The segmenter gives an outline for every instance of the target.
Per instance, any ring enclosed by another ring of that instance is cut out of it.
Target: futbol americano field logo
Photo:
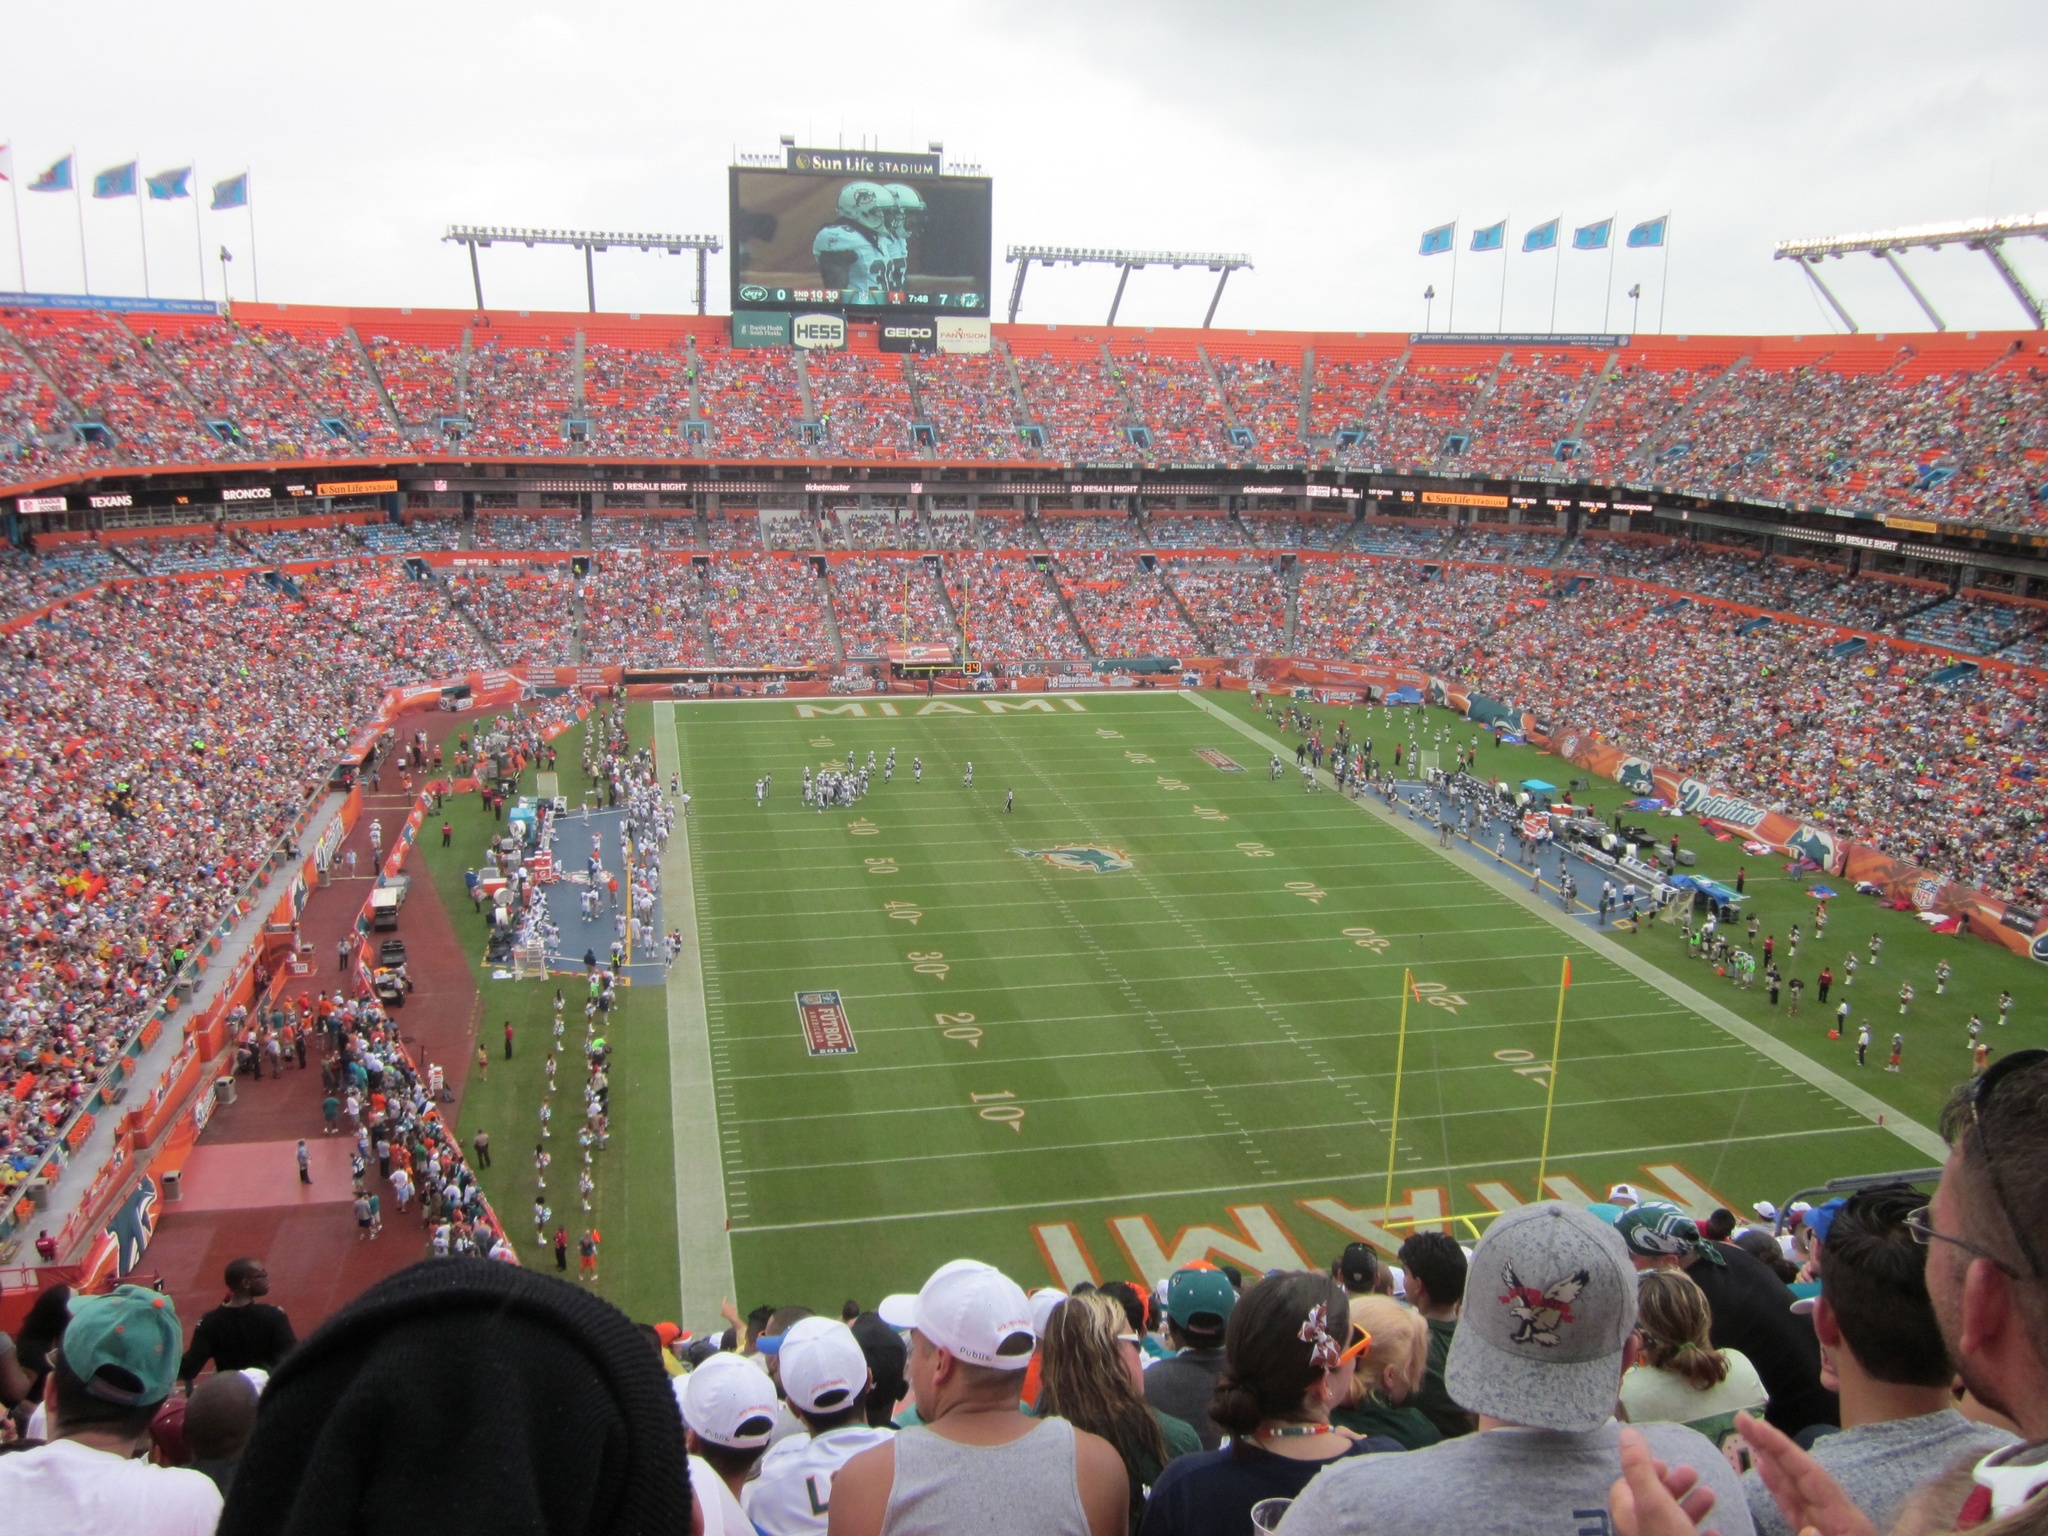
[[[1106,873],[1128,870],[1134,867],[1132,860],[1120,850],[1100,845],[1068,845],[1043,849],[1017,849],[1012,851],[1025,858],[1038,858],[1057,868],[1083,872]]]

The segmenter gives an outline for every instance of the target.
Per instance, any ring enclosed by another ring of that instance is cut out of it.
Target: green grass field
[[[1890,947],[1856,999],[1888,1042],[1902,975],[1919,985],[1904,1076],[1855,1071],[1847,1042],[1829,1042],[1812,993],[1796,1021],[1687,960],[1673,933],[1614,936],[1646,964],[1633,969],[1376,810],[1268,778],[1244,696],[1217,696],[1219,715],[1173,693],[1044,699],[871,700],[633,706],[636,743],[671,729],[694,805],[688,828],[715,1090],[680,1113],[714,1117],[723,1166],[680,1170],[723,1190],[739,1299],[832,1308],[916,1285],[939,1261],[968,1254],[997,1262],[1026,1284],[1161,1271],[1203,1253],[1249,1267],[1326,1262],[1353,1236],[1398,1240],[1405,1222],[1470,1219],[1535,1196],[1561,960],[1572,957],[1547,1173],[1549,1193],[1592,1197],[1624,1178],[1691,1201],[1775,1199],[1831,1175],[1927,1165],[1929,1155],[1873,1122],[1868,1101],[1839,1097],[1817,1061],[1924,1127],[1967,1066],[1961,1021],[2009,984],[2022,1004],[2005,1049],[2040,1037],[2027,961],[1927,934],[1909,917],[1838,900],[1825,953],[1809,942],[1788,972],[1812,973],[1882,927]],[[673,1315],[678,1282],[676,1145],[668,1087],[672,988],[637,987],[618,1026],[616,1133],[599,1178],[607,1292],[640,1317]],[[898,776],[850,811],[809,812],[799,802],[801,768],[894,748]],[[531,1118],[540,1068],[533,1052],[473,1090],[463,1117]],[[1810,921],[1811,902],[1775,861],[1748,860],[1748,887],[1771,932]],[[795,994],[839,991],[857,1050],[810,1055]],[[483,981],[486,1033],[509,1015],[538,1040],[553,987]],[[513,1229],[530,1228],[530,1145],[486,1181]],[[1422,986],[1409,1005],[1392,1205],[1385,1199],[1404,972]],[[453,859],[431,846],[428,858],[460,931],[482,943]],[[1065,847],[1110,850],[1131,865],[1103,874],[1017,853]],[[1481,770],[1517,777],[1555,762],[1487,745]],[[1703,990],[1747,1040],[1670,994],[1667,974]],[[1705,842],[1701,869],[1732,877],[1740,847]],[[1957,967],[1949,998],[1932,996],[1935,954]],[[774,774],[770,806],[755,809],[753,780]],[[1218,771],[1205,748],[1248,770]]]

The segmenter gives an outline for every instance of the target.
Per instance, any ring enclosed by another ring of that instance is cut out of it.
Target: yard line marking
[[[1013,1157],[1204,1140],[1241,1134],[1232,1120],[1228,1132],[1198,1131],[1110,1140],[1094,1139],[1047,1145],[1002,1146],[973,1152],[974,1157]],[[841,1159],[825,1161],[750,1167],[752,1174],[783,1174],[835,1169],[858,1170],[931,1161],[951,1161],[968,1154],[953,1150],[865,1158],[853,1164]],[[1708,1088],[1678,1091],[1645,1097],[1603,1098],[1559,1102],[1557,1109],[1599,1109],[1621,1104],[1724,1097],[1726,1089]],[[1335,1121],[1289,1122],[1252,1128],[1258,1134],[1289,1135],[1358,1128],[1356,1118]],[[1496,1108],[1455,1111],[1419,1118],[1445,1121],[1507,1113],[1541,1114],[1544,1106],[1539,1100],[1504,1111]],[[1797,1087],[1797,1083],[1763,1084],[1767,1087]],[[1732,1043],[1719,1049],[1737,1049]]]
[[[718,1102],[729,1090],[717,1081],[713,1066],[697,896],[690,853],[689,817],[678,814],[661,866],[663,892],[678,904],[681,947],[667,979],[666,1006],[670,1061],[671,1124],[682,1317],[714,1317],[722,1300],[735,1295],[725,1180],[703,1177],[706,1169],[723,1166],[723,1140]],[[673,704],[656,703],[656,772],[662,777],[680,772],[682,755]],[[734,1205],[743,1206],[744,1184]],[[706,1090],[711,1090],[712,1106],[705,1107]]]
[[[1104,1196],[1073,1197],[983,1206],[819,1219],[733,1228],[736,1236],[827,1228],[980,1216],[1040,1210],[1058,1210],[1079,1206],[1127,1205],[1164,1199],[1230,1197],[1275,1189],[1319,1187],[1346,1180],[1365,1182],[1384,1178],[1384,1167],[1246,1184],[1127,1192]],[[1708,1140],[1630,1147],[1551,1152],[1550,1163],[1558,1165],[1598,1158],[1635,1159],[1654,1153],[1672,1153],[1724,1146],[1726,1137]],[[1417,1178],[1537,1164],[1536,1156],[1499,1156],[1476,1162],[1417,1167],[1401,1170],[1404,1177]],[[1745,1138],[1752,1142],[1783,1141],[1846,1134],[1865,1134],[1877,1128],[1868,1124],[1764,1133]]]
[[[1487,1023],[1473,1022],[1431,1026],[1429,1037],[1548,1027],[1547,1018]],[[1042,1027],[1050,1024],[1119,1022],[1136,1018],[1134,1014],[1121,1012],[1071,1016],[1061,1019],[1032,1019],[999,1021],[1006,1031]],[[1088,1059],[1095,1056],[1148,1055],[1149,1050],[1010,1056],[991,1051],[981,1060],[1029,1065],[1037,1062]],[[957,1071],[957,1063],[937,1060],[866,1066],[839,1065],[835,1075],[928,1070]],[[1300,1036],[1297,1041],[1306,1045],[1390,1039],[1398,1032],[1392,1029]],[[1295,1043],[1284,1039],[1265,1040],[1239,1038],[1185,1046],[1182,1050],[1235,1050],[1249,1047]],[[1636,1012],[1582,1016],[1579,1022],[1608,1022],[1673,1017],[1691,1017],[1689,1010],[1673,1010],[1668,1013]],[[794,1078],[817,1080],[815,1067],[787,1071],[731,1074],[725,1081],[758,1081]],[[929,1036],[930,1024],[869,1026],[861,1031],[863,1038],[884,1033]],[[1177,1016],[1198,1012],[1258,1012],[1255,1004],[1233,1003],[1199,1009],[1177,1008]],[[788,1043],[788,1030],[738,1037],[746,1040]],[[1328,1008],[1327,1001],[1313,1004],[1284,1003],[1275,1006]],[[1566,1062],[1601,1058],[1566,1055]],[[1630,1054],[1649,1055],[1657,1052],[1638,1050]]]
[[[1923,1156],[1945,1162],[1949,1148],[1940,1136],[1895,1108],[1641,957],[1613,939],[1556,911],[1481,862],[1460,866],[1527,911],[1533,911],[1588,950],[1607,959],[1656,990],[1694,1010],[1701,1018],[1891,1133]],[[1196,693],[1182,691],[1181,697],[1253,741],[1278,749],[1280,742]],[[1448,861],[1455,856],[1435,847],[1432,835],[1405,817],[1391,817],[1374,824],[1399,827],[1406,836]],[[1364,813],[1369,809],[1365,800],[1350,801]]]
[[[1025,1105],[1049,1106],[1178,1095],[1214,1088],[1234,1092],[1377,1080],[1387,1075],[1383,1072],[1358,1072],[1354,1073],[1215,1084],[1201,1083],[1192,1087],[1165,1085],[1100,1093],[1081,1093],[1020,1098]],[[826,1120],[865,1119],[885,1116],[956,1112],[957,1105],[950,1102],[758,1117],[733,1121],[734,1125],[808,1124]],[[1564,1057],[1565,1061],[1633,1060],[1743,1049],[1740,1043],[1723,1041],[1705,1044],[1678,1046],[1648,1051],[1632,1050]],[[1500,1064],[1490,1061],[1437,1069],[1441,1075],[1466,1072],[1499,1072]],[[1484,1110],[1451,1112],[1454,1116],[1511,1112],[1490,1107]],[[1626,1103],[1633,1100],[1617,1099],[1603,1102]],[[1442,1117],[1418,1115],[1426,1120]]]

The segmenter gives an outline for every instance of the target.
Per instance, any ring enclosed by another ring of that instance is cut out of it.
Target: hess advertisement
[[[731,171],[732,306],[736,310],[835,308],[987,316],[991,273],[991,182],[985,178],[908,174],[871,176],[791,169],[735,169]]]

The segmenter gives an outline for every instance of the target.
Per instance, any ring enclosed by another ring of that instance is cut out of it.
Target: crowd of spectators
[[[451,598],[495,646],[502,662],[552,664],[569,663],[577,584],[569,566],[564,561],[525,566],[507,562],[493,562],[486,566],[472,566],[453,573],[448,584]]]
[[[935,581],[921,557],[894,559],[858,557],[836,561],[830,568],[832,601],[843,644],[849,656],[882,654],[891,645],[941,645],[957,651],[957,631]]]
[[[1026,559],[1008,559],[986,554],[972,553],[948,557],[943,564],[943,577],[954,608],[960,616],[971,656],[982,661],[1044,659],[1085,660],[1088,648],[1074,630],[1044,574]]]
[[[1093,653],[1099,657],[1193,656],[1204,653],[1201,640],[1189,626],[1178,603],[1159,570],[1146,571],[1133,555],[1098,551],[1061,553],[1054,564],[1058,585]]]
[[[937,456],[949,460],[1016,461],[1040,457],[1039,451],[1025,444],[1019,433],[1015,403],[1000,356],[990,355],[911,358],[911,369],[922,419],[932,427]]]
[[[2028,1051],[1955,1092],[1941,1120],[1951,1151],[1942,1169],[1746,1222],[1725,1208],[1695,1215],[1621,1184],[1590,1206],[1549,1200],[1498,1215],[1472,1245],[1427,1227],[1383,1247],[1355,1241],[1326,1270],[1278,1268],[1254,1275],[1202,1258],[1156,1277],[1026,1290],[992,1265],[957,1258],[908,1292],[821,1313],[784,1295],[707,1319],[632,1321],[586,1287],[518,1263],[501,1230],[464,1220],[468,1176],[432,1102],[374,1010],[325,1018],[335,1067],[383,1113],[362,1135],[383,1177],[422,1168],[436,1255],[373,1286],[300,1342],[256,1258],[229,1265],[227,1299],[201,1319],[188,1349],[170,1298],[131,1284],[101,1298],[48,1291],[0,1353],[0,1503],[27,1528],[156,1536],[228,1536],[279,1528],[358,1529],[399,1506],[442,1507],[451,1460],[491,1470],[461,1495],[462,1529],[577,1529],[596,1533],[700,1530],[708,1536],[923,1536],[968,1530],[1012,1536],[1522,1536],[1595,1528],[1622,1536],[1836,1536],[2031,1535],[2048,1509],[2048,1332],[2032,1299],[2048,1217],[2048,1052]],[[396,1431],[414,1454],[387,1454]]]
[[[1209,515],[1183,515],[1157,514],[1146,517],[1141,543],[1146,547],[1156,549],[1190,549],[1243,548],[1246,541],[1237,520],[1221,512]]]
[[[1338,348],[1314,361],[1303,442],[1301,365],[1293,356],[1196,358],[1141,347],[1115,356],[1078,337],[1017,337],[1012,356],[894,358],[853,351],[792,356],[703,338],[694,365],[688,342],[589,339],[577,380],[570,333],[505,337],[480,329],[466,347],[451,326],[363,338],[328,320],[240,322],[31,311],[0,314],[13,350],[0,343],[0,442],[18,466],[56,468],[332,455],[457,440],[489,453],[781,457],[818,453],[881,461],[928,456],[969,462],[1047,458],[1075,464],[1329,465],[1351,469],[1441,467],[1494,475],[1572,475],[1714,495],[1875,507],[2009,527],[2048,521],[2039,455],[2048,381],[2039,350],[2017,342],[2004,356],[1831,354],[1824,345],[1767,342],[1740,359],[1721,346],[1641,360],[1592,348]],[[79,442],[58,396],[19,356],[25,354],[113,441]],[[1046,429],[1042,449],[1019,436],[1019,417]],[[920,450],[910,429],[921,422],[934,440]]]
[[[824,431],[824,445],[833,455],[863,460],[888,461],[914,457],[910,427],[914,411],[909,385],[897,357],[873,359],[846,352],[813,354],[808,365],[814,409]]]
[[[1280,575],[1268,566],[1255,562],[1184,559],[1171,559],[1164,564],[1168,582],[1184,606],[1207,655],[1239,657],[1285,654],[1288,648],[1287,596]]]
[[[585,652],[607,662],[636,668],[710,664],[709,633],[704,629],[705,585],[693,563],[640,552],[608,553],[596,561],[582,588],[586,615]]]
[[[1081,513],[1069,514],[1047,513],[1037,519],[1037,530],[1046,547],[1055,550],[1134,550],[1144,546],[1147,541],[1139,523],[1127,513]]]
[[[774,555],[742,560],[721,554],[713,558],[708,577],[705,620],[714,639],[719,664],[805,666],[833,661],[823,592],[808,560],[800,556]]]
[[[480,514],[476,521],[476,543],[478,547],[507,550],[558,551],[586,548],[582,518],[570,509],[544,512],[512,514]]]

